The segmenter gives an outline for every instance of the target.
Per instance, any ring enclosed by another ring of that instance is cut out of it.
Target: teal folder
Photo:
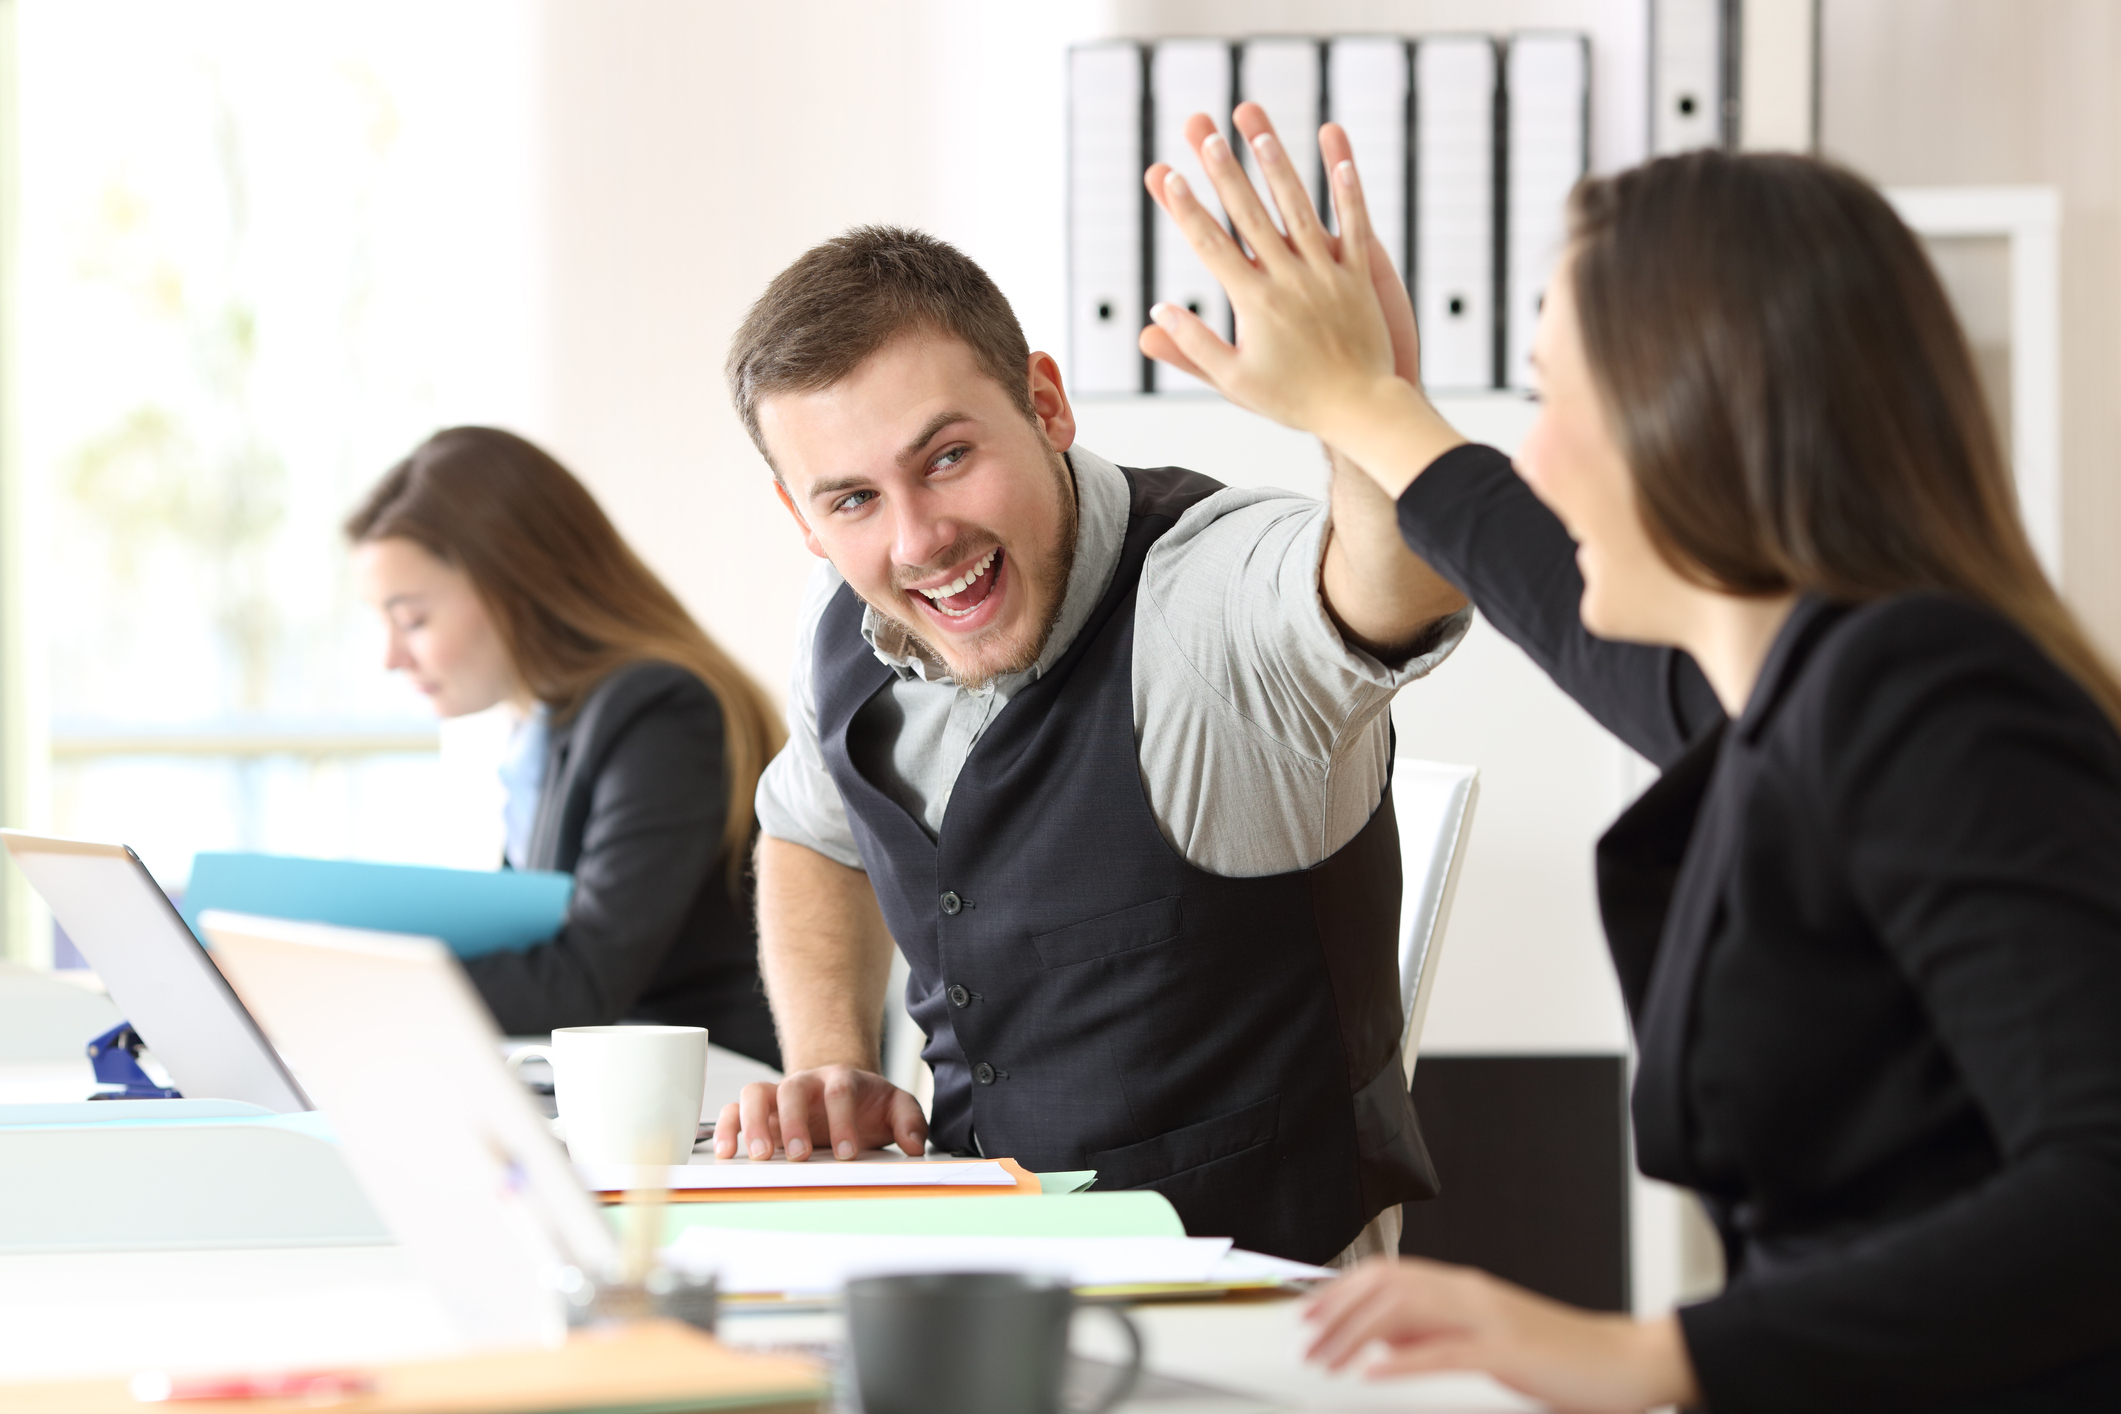
[[[526,948],[554,937],[564,917],[573,889],[572,875],[542,871],[486,871],[319,859],[251,853],[198,853],[180,911],[197,934],[199,914],[209,909],[438,938],[462,958]]]

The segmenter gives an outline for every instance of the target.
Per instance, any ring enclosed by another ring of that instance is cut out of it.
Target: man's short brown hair
[[[732,399],[753,442],[772,463],[759,427],[758,406],[769,395],[818,391],[846,378],[867,358],[902,335],[919,333],[957,338],[969,346],[980,369],[1001,384],[1026,418],[1034,418],[1027,381],[1028,343],[1008,301],[984,270],[955,247],[917,230],[863,225],[810,249],[776,277],[750,309],[732,343],[725,368]]]

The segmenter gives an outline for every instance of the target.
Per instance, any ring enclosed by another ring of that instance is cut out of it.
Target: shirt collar
[[[1126,532],[1130,494],[1126,477],[1113,463],[1078,445],[1063,456],[1073,476],[1077,499],[1078,521],[1075,555],[1058,620],[1037,662],[1024,672],[996,680],[993,687],[1003,698],[1042,675],[1067,650],[1106,591],[1118,564]],[[872,606],[865,609],[861,632],[878,659],[891,667],[901,680],[919,679],[934,683],[952,683],[946,666],[929,658],[898,625],[885,621]]]

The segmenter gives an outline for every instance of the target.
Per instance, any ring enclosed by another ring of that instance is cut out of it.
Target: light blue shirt
[[[550,737],[547,709],[541,702],[531,714],[516,725],[497,771],[505,792],[503,811],[505,859],[515,869],[525,868],[544,781]]]

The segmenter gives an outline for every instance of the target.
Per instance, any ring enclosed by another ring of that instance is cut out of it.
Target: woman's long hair
[[[1572,281],[1590,370],[1637,488],[1648,534],[1675,569],[1713,589],[1750,596],[1805,591],[1850,603],[1916,590],[1946,591],[1989,606],[2020,626],[2121,725],[2121,684],[2042,572],[2025,534],[2011,477],[1962,331],[1920,243],[1873,187],[1838,166],[1805,157],[1697,151],[1580,184],[1570,202]]]
[[[495,428],[463,427],[438,432],[386,475],[344,527],[354,544],[402,537],[467,574],[486,607],[521,680],[560,722],[569,719],[597,683],[619,667],[648,660],[669,663],[694,673],[714,692],[723,718],[729,799],[723,842],[730,892],[739,894],[754,817],[752,802],[760,773],[786,737],[777,713],[761,688],[699,626],[670,591],[627,545],[587,489],[554,458],[526,440]]]

